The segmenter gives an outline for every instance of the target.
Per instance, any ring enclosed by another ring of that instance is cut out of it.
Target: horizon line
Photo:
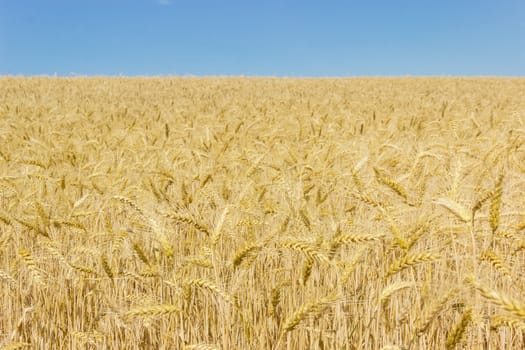
[[[403,75],[328,75],[324,76],[320,75],[245,75],[231,75],[223,74],[213,75],[173,74],[145,75],[103,74],[79,74],[73,73],[65,75],[55,73],[53,74],[32,74],[28,75],[22,74],[0,74],[0,78],[89,78],[127,78],[131,79],[136,78],[200,78],[204,79],[215,78],[243,78],[266,79],[349,79],[366,78],[370,79],[375,78],[525,78],[525,75],[453,75],[455,74],[448,75],[444,74],[440,75],[413,75],[409,74]]]

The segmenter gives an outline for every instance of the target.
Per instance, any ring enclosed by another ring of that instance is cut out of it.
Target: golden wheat
[[[293,79],[257,78],[36,78],[0,77],[0,320],[1,348],[230,349],[434,349],[475,347],[525,349],[523,293],[525,289],[524,226],[525,101],[525,78],[411,78]]]

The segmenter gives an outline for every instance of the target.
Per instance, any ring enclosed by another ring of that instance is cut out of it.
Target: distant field
[[[282,79],[260,78],[4,78],[0,78],[0,349],[416,349],[525,349],[525,78]]]

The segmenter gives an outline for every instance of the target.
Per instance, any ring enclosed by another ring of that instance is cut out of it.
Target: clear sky
[[[0,0],[0,75],[190,75],[323,76],[485,75],[498,76],[525,76],[525,0],[316,0],[27,0]]]

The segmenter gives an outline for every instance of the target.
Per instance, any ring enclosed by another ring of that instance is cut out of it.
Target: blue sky
[[[0,75],[177,75],[333,76],[478,75],[503,76],[525,76],[525,0],[365,0],[359,1],[311,0],[12,0],[0,0]]]

